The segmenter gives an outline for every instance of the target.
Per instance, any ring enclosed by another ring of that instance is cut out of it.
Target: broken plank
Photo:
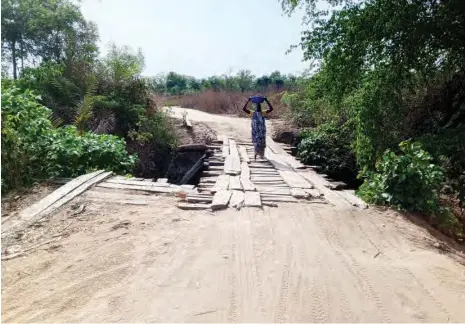
[[[313,187],[307,180],[296,172],[294,171],[279,171],[279,173],[283,179],[285,183],[289,185],[289,187],[296,188],[312,189]]]
[[[293,197],[299,199],[305,199],[309,198],[310,194],[303,189],[299,188],[291,188],[290,192]]]
[[[240,181],[240,177],[238,176],[231,176],[229,180],[229,190],[242,190],[241,182]]]
[[[218,176],[218,177],[214,186],[211,190],[212,193],[214,193],[221,190],[227,190],[229,185],[230,177],[229,175],[224,175],[225,174]]]
[[[242,178],[241,176],[241,183],[244,190],[245,191],[255,191],[256,189],[254,185],[250,180],[251,179]]]
[[[240,209],[243,205],[245,197],[245,195],[243,191],[234,190],[232,193],[230,200],[229,205],[234,208]]]
[[[319,198],[324,196],[323,193],[322,193],[317,189],[303,189],[313,198]]]
[[[246,147],[242,145],[241,144],[238,148],[239,153],[240,157],[243,162],[249,162],[250,160],[250,159],[247,153]]]
[[[178,202],[177,207],[183,210],[202,210],[211,208],[212,207],[208,204],[195,204],[183,203],[179,203]]]
[[[247,192],[245,195],[244,202],[244,206],[247,207],[261,207],[261,201],[260,194],[257,192]]]
[[[68,195],[69,195],[78,188],[88,182],[100,175],[104,174],[105,176],[103,179],[97,178],[101,181],[112,174],[107,172],[106,174],[104,170],[100,170],[94,172],[82,175],[70,181],[59,188],[38,202],[29,207],[24,210],[19,214],[19,218],[26,221],[31,219],[43,212],[49,207],[55,203],[61,200]]]
[[[232,193],[231,191],[227,190],[218,190],[213,197],[213,200],[211,206],[212,210],[216,210],[226,208],[231,197]]]

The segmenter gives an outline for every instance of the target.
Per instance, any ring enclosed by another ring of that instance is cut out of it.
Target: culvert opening
[[[203,171],[205,167],[205,161],[210,154],[206,149],[199,149],[195,150],[191,150],[187,151],[177,152],[173,158],[167,173],[166,177],[170,183],[181,185],[182,184],[198,185]]]

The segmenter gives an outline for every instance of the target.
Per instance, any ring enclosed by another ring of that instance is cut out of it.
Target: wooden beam
[[[241,175],[240,173],[241,179],[250,179],[250,170],[247,163],[246,162],[242,162],[241,165]]]
[[[238,148],[240,157],[243,163],[244,162],[250,162],[250,159],[247,153],[246,147],[242,145],[241,144]]]
[[[213,200],[211,206],[212,210],[216,210],[226,208],[231,197],[232,193],[231,191],[227,190],[218,190],[213,197]]]
[[[229,190],[242,190],[241,182],[240,181],[240,177],[238,176],[231,176],[229,180]]]
[[[241,178],[241,183],[244,190],[245,191],[255,191],[256,189],[254,185],[249,179]]]
[[[211,208],[211,205],[207,204],[193,204],[183,203],[179,203],[178,202],[177,207],[183,210],[203,210]]]
[[[232,193],[232,195],[229,204],[231,207],[239,209],[243,206],[244,202],[245,196],[243,191],[234,190]]]
[[[227,190],[229,185],[230,177],[231,176],[223,174],[219,176],[218,177],[214,186],[211,190],[212,193],[223,190]]]
[[[206,157],[206,154],[204,154],[192,167],[183,177],[180,182],[181,185],[185,184],[200,171],[203,167],[203,162]]]
[[[259,193],[257,192],[247,192],[245,195],[244,202],[244,206],[247,207],[260,207],[262,206],[261,202],[261,198]]]

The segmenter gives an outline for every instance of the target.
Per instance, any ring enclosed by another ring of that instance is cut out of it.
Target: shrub
[[[129,132],[129,141],[128,150],[138,155],[139,159],[136,164],[135,169],[135,175],[146,177],[158,177],[163,175],[168,169],[173,156],[173,151],[177,144],[177,138],[173,130],[171,122],[165,113],[154,110],[146,116],[142,116],[139,120],[134,129]]]
[[[125,149],[125,141],[114,136],[85,133],[80,137],[75,127],[54,128],[50,120],[51,111],[38,103],[38,98],[31,90],[22,91],[13,86],[2,85],[2,191],[29,184],[37,178],[52,177],[65,177],[76,176],[95,169],[104,169],[123,173],[131,170],[135,162],[135,156],[130,156]]]
[[[323,167],[323,171],[330,176],[346,181],[348,183],[356,183],[357,171],[355,157],[351,150],[351,141],[353,137],[353,133],[349,124],[344,125],[339,127],[334,124],[323,124],[313,129],[304,130],[301,134],[302,140],[298,146],[298,155],[303,163],[317,165]]]
[[[440,211],[439,192],[444,180],[444,169],[432,163],[432,156],[427,152],[423,150],[421,144],[409,141],[403,141],[399,145],[402,154],[396,154],[390,150],[386,150],[381,159],[376,165],[376,171],[367,171],[365,181],[358,191],[359,195],[367,201],[373,203],[383,205],[391,205],[398,209],[416,212],[428,212],[432,213]]]
[[[92,171],[100,169],[110,170],[119,173],[125,173],[131,171],[136,161],[136,156],[130,156],[126,150],[126,144],[124,139],[111,135],[99,135],[91,133],[84,133],[81,137],[78,132],[75,126],[67,126],[66,127],[57,129],[50,133],[46,140],[50,142],[47,151],[46,159],[47,163],[47,175],[54,177],[74,177]]]

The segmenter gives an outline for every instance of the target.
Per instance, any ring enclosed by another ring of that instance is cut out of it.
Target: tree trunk
[[[17,77],[17,70],[16,53],[16,41],[13,40],[11,44],[12,57],[13,71],[13,77],[16,81]]]
[[[24,68],[24,53],[23,40],[21,40],[20,43],[20,51],[21,59],[20,57],[21,61],[21,73],[23,72]]]

